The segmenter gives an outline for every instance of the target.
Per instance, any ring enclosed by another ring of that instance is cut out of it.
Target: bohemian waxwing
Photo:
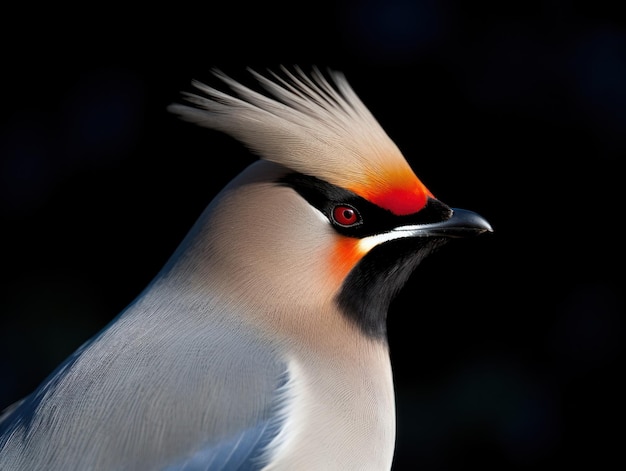
[[[217,194],[160,273],[124,311],[67,359],[30,395],[7,410],[0,419],[0,467],[1,471],[144,470],[359,470],[390,470],[395,442],[394,392],[386,332],[388,305],[423,258],[450,239],[492,231],[490,225],[476,213],[448,207],[434,197],[416,176],[403,156],[340,73],[283,69],[265,76],[250,71],[267,91],[266,95],[247,87],[219,72],[214,73],[235,92],[231,95],[197,82],[193,84],[203,95],[186,94],[192,106],[172,104],[170,110],[186,120],[231,135],[261,157]]]

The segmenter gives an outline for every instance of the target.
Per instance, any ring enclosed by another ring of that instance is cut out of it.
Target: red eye
[[[346,205],[337,205],[333,210],[333,217],[335,221],[339,224],[343,226],[350,226],[360,222],[360,216],[358,212],[353,207]]]

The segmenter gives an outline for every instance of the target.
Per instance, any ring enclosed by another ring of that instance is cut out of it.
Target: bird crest
[[[417,177],[400,151],[353,90],[342,73],[328,70],[328,78],[316,67],[309,76],[296,66],[293,72],[282,66],[283,75],[269,71],[269,77],[248,69],[270,95],[260,93],[234,80],[216,69],[212,73],[232,89],[235,94],[229,94],[197,81],[191,83],[204,94],[184,93],[186,100],[194,106],[173,103],[168,109],[182,118],[201,126],[221,131],[238,140],[263,159],[283,165],[297,172],[313,176],[347,189],[398,215],[415,213],[421,209],[432,195]]]

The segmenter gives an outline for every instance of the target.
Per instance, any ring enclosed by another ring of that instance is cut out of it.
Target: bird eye
[[[352,226],[361,222],[361,217],[357,210],[351,206],[345,205],[339,205],[334,207],[332,214],[333,218],[335,222],[342,226]]]

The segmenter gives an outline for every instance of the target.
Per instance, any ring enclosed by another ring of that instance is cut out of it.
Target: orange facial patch
[[[390,211],[396,215],[404,215],[416,213],[426,205],[428,197],[434,198],[434,196],[418,178],[411,171],[398,174],[391,175],[387,178],[372,178],[370,184],[349,189],[375,204]]]
[[[356,264],[361,260],[365,253],[359,246],[359,239],[341,236],[339,235],[332,251],[330,252],[332,259],[328,265],[330,266],[332,271],[331,276],[336,277],[337,280],[343,280]]]

